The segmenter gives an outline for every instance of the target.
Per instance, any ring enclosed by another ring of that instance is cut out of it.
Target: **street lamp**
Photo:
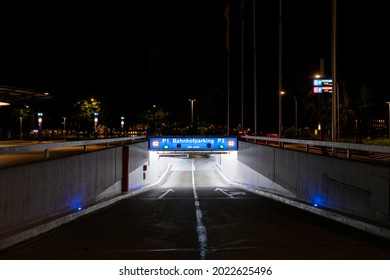
[[[279,65],[278,69],[279,73],[279,79],[278,77],[279,83],[279,94],[278,98],[279,112],[278,136],[281,137],[282,131],[282,93],[283,95],[282,86],[282,0],[279,0],[279,44],[278,42],[279,49],[278,53],[279,57]]]
[[[279,130],[278,134],[279,133],[278,137],[281,137],[283,131],[282,120],[282,101],[281,97],[286,93],[284,91],[280,91],[279,98],[278,97],[279,101]]]
[[[121,116],[120,120],[121,118],[120,126],[121,124],[121,131],[123,137],[124,131],[124,118],[125,120],[124,116]]]
[[[94,114],[94,130],[95,138],[97,138],[97,134],[98,118],[98,114],[96,111]]]
[[[38,119],[38,141],[41,142],[42,140],[42,127],[43,117],[43,113],[39,112],[37,113]]]
[[[21,116],[19,117],[20,121],[20,140],[22,140],[23,135],[23,131],[22,127],[23,117]]]
[[[156,123],[157,119],[156,121],[156,115],[157,109],[155,103],[153,106],[154,113],[153,118],[154,116],[154,133],[156,133],[157,127]]]
[[[65,141],[66,139],[66,118],[68,117],[63,117],[63,126],[64,124],[63,133],[63,137]]]
[[[3,106],[8,106],[11,104],[9,103],[0,101],[0,107]]]
[[[289,94],[292,96],[293,96],[295,103],[295,126],[296,130],[298,128],[297,119],[297,99],[295,95],[293,94]]]
[[[298,126],[297,125],[297,99],[295,95],[290,93],[289,94],[289,95],[293,96],[295,103],[295,128],[297,131]],[[281,91],[280,94],[282,96],[286,94],[284,91]]]
[[[193,123],[193,104],[195,100],[196,102],[196,99],[189,99],[189,100],[191,103],[191,123]]]
[[[386,102],[388,105],[389,103],[389,121],[388,125],[389,131],[389,135],[388,136],[390,141],[390,102]]]

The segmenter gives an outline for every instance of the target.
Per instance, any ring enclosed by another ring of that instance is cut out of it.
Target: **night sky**
[[[196,98],[195,114],[198,120],[226,124],[227,104],[228,54],[226,43],[226,22],[224,11],[227,0],[171,1],[113,1],[109,2],[93,1],[31,1],[13,0],[6,4],[2,0],[0,22],[0,84],[46,91],[53,96],[53,106],[60,115],[66,113],[67,106],[80,99],[94,97],[112,108],[113,115],[125,115],[132,120],[144,110],[155,104],[171,112],[175,119],[186,121],[190,118],[190,107],[189,98]],[[386,0],[380,0],[368,2],[339,0],[337,66],[337,78],[344,81],[356,81],[368,85],[374,93],[378,108],[386,117],[386,107],[380,104],[390,99],[386,84],[388,78],[390,27],[390,11]],[[324,59],[326,74],[331,75],[331,0],[301,1],[283,1],[283,88],[294,93],[299,99],[305,94],[304,89],[311,86],[312,75],[319,72],[320,60]],[[278,0],[273,0],[256,1],[256,36],[258,119],[259,132],[277,132],[278,104]],[[241,120],[241,75],[244,73],[244,126],[253,126],[253,14],[252,1],[246,0],[244,14],[244,71],[241,68],[241,37],[240,0],[231,0],[229,64],[230,90],[230,126],[235,127]],[[294,105],[285,103],[286,108]]]

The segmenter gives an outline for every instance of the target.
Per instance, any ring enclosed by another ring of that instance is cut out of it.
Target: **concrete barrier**
[[[122,187],[123,171],[122,171],[124,147],[115,147],[58,159],[51,159],[8,168],[0,169],[0,250],[30,238],[68,222],[84,214],[89,213],[97,207],[104,207],[118,199],[124,198],[129,195],[142,191],[149,185],[157,181],[168,167],[167,163],[161,165],[157,171],[153,166],[148,168],[148,176],[144,177],[143,165],[149,166],[147,142],[127,145],[128,159],[128,192],[123,192]]]
[[[297,201],[307,205],[338,212],[342,215],[356,218],[372,224],[380,224],[390,228],[390,166],[354,161],[315,154],[244,142],[240,142],[236,161],[226,158],[217,160],[216,164],[229,180],[250,188],[285,197],[292,201]]]

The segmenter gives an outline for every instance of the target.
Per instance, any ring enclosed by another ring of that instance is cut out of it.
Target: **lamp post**
[[[157,122],[156,117],[157,109],[155,103],[153,106],[154,113],[153,111],[154,115],[153,114],[154,119],[154,132],[155,134],[157,129],[156,120]]]
[[[337,0],[332,0],[332,54],[331,52],[332,60],[332,80],[333,86],[332,84],[333,89],[335,89],[334,85],[335,85],[337,81],[336,74],[336,38],[337,10]],[[337,90],[333,90],[332,93],[332,141],[336,141],[338,137],[337,134],[337,103],[336,105],[337,99],[336,94]],[[333,149],[333,152],[335,152],[335,149]]]
[[[278,45],[279,49],[278,54],[279,58],[278,59],[279,64],[278,71],[279,92],[280,93],[278,97],[279,112],[279,118],[278,131],[279,137],[281,137],[282,131],[282,97],[283,93],[282,88],[282,0],[279,0],[279,40]]]
[[[63,127],[64,125],[63,130],[63,137],[65,141],[66,139],[66,118],[68,117],[63,117]]]
[[[390,101],[385,103],[389,104],[389,121],[388,125],[389,131],[389,135],[388,136],[390,141]]]
[[[124,118],[125,120],[124,116],[121,116],[120,120],[121,118],[120,126],[121,124],[121,131],[123,137],[124,131]]]
[[[39,112],[37,113],[38,119],[38,141],[41,142],[42,140],[42,127],[43,117],[43,113]]]
[[[279,126],[278,137],[281,137],[283,131],[282,118],[282,97],[285,93],[284,91],[280,91],[279,94],[278,101],[279,99]]]
[[[96,111],[94,114],[94,134],[95,138],[97,138],[97,134],[98,118],[98,114]]]
[[[20,140],[22,140],[23,136],[23,131],[22,127],[23,117],[20,116],[19,118],[20,120]]]
[[[289,96],[290,95],[294,98],[295,104],[295,129],[297,129],[298,128],[297,123],[297,99],[295,95],[294,94],[290,94],[289,92]],[[281,91],[280,94],[280,96],[282,96],[286,94],[284,91]]]
[[[194,104],[193,106],[195,100],[196,102],[196,99],[189,99],[189,100],[191,103],[191,123],[193,123],[193,108]]]
[[[295,103],[295,127],[296,131],[298,129],[297,118],[297,100],[295,95],[294,94],[290,94],[293,96]]]

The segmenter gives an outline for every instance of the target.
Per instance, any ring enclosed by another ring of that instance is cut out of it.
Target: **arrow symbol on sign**
[[[169,189],[167,190],[162,192],[162,194],[157,198],[160,199],[167,195],[168,193],[173,192],[175,191],[173,189]]]
[[[246,195],[246,193],[244,192],[229,192],[228,190],[221,188],[216,188],[215,191],[219,191],[225,195],[231,198],[235,198],[235,195]]]

